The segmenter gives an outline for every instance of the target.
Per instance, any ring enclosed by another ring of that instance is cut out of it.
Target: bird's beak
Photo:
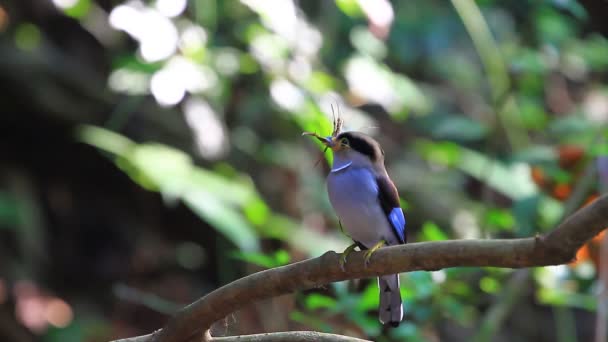
[[[326,146],[332,149],[332,150],[337,146],[335,137],[331,136],[323,137],[315,133],[309,132],[305,132],[301,135],[306,136],[310,136],[314,137],[320,141]]]

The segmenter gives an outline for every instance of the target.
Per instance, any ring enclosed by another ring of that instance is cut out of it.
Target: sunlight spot
[[[443,270],[440,270],[436,271],[430,272],[432,280],[436,283],[440,284],[444,282],[446,282],[445,281],[447,277],[446,272]]]
[[[368,18],[370,25],[370,31],[377,37],[382,39],[388,35],[392,23],[394,19],[394,11],[390,2],[386,0],[358,0],[359,5]]]
[[[272,34],[260,34],[253,39],[250,44],[251,53],[269,72],[277,72],[283,69],[285,64],[285,60],[288,53],[288,44],[282,37]]]
[[[192,98],[185,102],[183,109],[186,120],[189,126],[192,130],[196,139],[196,145],[201,156],[211,159],[217,158],[226,153],[228,146],[227,137],[222,123],[213,109],[208,103],[200,99]]]
[[[159,104],[166,106],[174,105],[180,102],[184,97],[187,91],[191,93],[200,93],[212,89],[217,85],[218,77],[212,69],[204,65],[200,65],[195,63],[189,59],[181,56],[177,56],[169,60],[167,64],[153,75],[150,84],[150,89]]]
[[[472,239],[480,237],[480,231],[476,217],[470,212],[466,210],[460,210],[455,213],[452,219],[452,226],[459,238],[464,239]]]
[[[404,105],[395,90],[395,83],[391,75],[387,72],[379,65],[369,58],[359,56],[352,58],[347,62],[345,70],[345,76],[350,89],[357,95],[381,105],[389,112],[398,112]]]
[[[205,65],[199,65],[184,57],[179,56],[171,59],[165,67],[166,70],[172,74],[175,81],[183,83],[184,87],[191,93],[202,92],[216,86],[218,81],[218,78],[214,71]]]
[[[288,72],[291,77],[295,80],[299,82],[305,82],[310,76],[312,72],[312,67],[309,61],[305,59],[300,57],[296,57],[288,63]]]
[[[157,102],[162,106],[171,106],[180,102],[184,97],[186,93],[186,89],[184,84],[175,74],[165,68],[156,72],[152,77],[150,84],[150,89]]]
[[[130,2],[126,5],[120,5],[113,9],[109,17],[110,26],[125,31],[140,43],[140,52],[145,61],[154,62],[162,60],[168,57],[174,53],[177,47],[178,37],[178,32],[173,22],[155,10],[144,7],[140,2]]]
[[[569,275],[570,271],[567,265],[556,265],[554,266],[548,266],[538,269],[536,273],[535,273],[537,281],[544,287],[549,288],[555,288],[559,286]]]
[[[218,72],[226,76],[232,76],[236,74],[239,70],[240,66],[238,55],[239,51],[226,48],[218,51],[215,56],[214,62],[216,68]]]
[[[608,97],[603,91],[592,90],[586,97],[583,104],[585,114],[590,121],[597,123],[608,123]]]
[[[207,41],[207,33],[202,27],[194,25],[190,25],[183,30],[180,36],[179,43],[180,49],[186,53],[191,52],[195,52],[200,50],[206,45]]]
[[[68,9],[74,7],[78,2],[78,0],[53,0],[53,3],[59,8],[64,9]]]
[[[302,107],[304,103],[304,96],[301,90],[286,79],[277,79],[272,82],[270,88],[271,95],[273,100],[282,108],[292,112],[298,112]]]
[[[241,2],[259,14],[264,25],[285,38],[294,40],[297,39],[296,25],[297,21],[296,7],[293,0],[241,0]]]
[[[593,279],[596,275],[596,269],[594,264],[590,260],[586,260],[576,264],[573,269],[575,274],[577,274],[580,278],[588,280],[593,280]]]
[[[187,4],[187,0],[157,0],[155,6],[158,11],[163,15],[167,17],[175,17],[181,14],[186,8]]]
[[[178,35],[176,28],[171,21],[159,15],[158,13],[150,11],[145,15],[145,25],[147,28],[146,34],[140,39],[140,48],[142,56],[145,60],[150,62],[159,61],[168,57],[174,53],[177,47]]]
[[[241,0],[241,2],[249,7],[260,15],[263,24],[269,29],[286,41],[296,54],[308,57],[314,56],[322,46],[322,37],[320,32],[314,27],[306,22],[302,15],[299,15],[295,4],[293,0]]]
[[[109,88],[115,91],[132,95],[139,95],[147,93],[150,80],[150,76],[146,73],[128,69],[126,68],[120,68],[112,71],[108,79],[108,84]]]

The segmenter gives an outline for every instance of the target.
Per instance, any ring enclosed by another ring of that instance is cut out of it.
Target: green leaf
[[[487,293],[496,293],[501,290],[501,286],[498,280],[492,277],[487,276],[480,278],[479,285],[480,289]]]
[[[470,149],[461,148],[461,157],[458,162],[457,167],[464,172],[474,177],[483,182],[512,199],[516,199],[526,197],[535,194],[537,191],[536,185],[531,181],[529,169],[524,165],[515,164],[508,166],[501,162],[489,158],[483,154]]]
[[[241,249],[247,251],[257,250],[260,244],[254,230],[241,212],[242,207],[250,205],[247,211],[251,222],[263,222],[267,217],[267,209],[256,193],[254,186],[248,178],[230,179],[213,172],[194,166],[190,157],[182,151],[160,144],[137,144],[118,134],[98,127],[82,126],[77,130],[77,136],[85,142],[119,156],[116,164],[136,182],[147,189],[161,192],[165,199],[173,201],[180,199],[198,215],[209,223]]]
[[[521,98],[519,102],[519,121],[525,128],[533,130],[542,130],[548,125],[549,119],[543,105],[537,101],[533,99],[527,98]]]
[[[485,223],[489,229],[510,230],[514,229],[515,223],[515,219],[511,211],[505,209],[497,208],[491,208],[486,211],[485,216]]]
[[[140,172],[157,186],[162,194],[170,199],[176,199],[189,187],[188,180],[193,169],[192,160],[188,155],[178,150],[159,144],[142,144],[134,146],[125,158]]]
[[[270,214],[270,210],[264,201],[260,199],[254,199],[245,205],[244,212],[249,221],[253,224],[258,226],[262,225],[267,222]]]
[[[361,312],[364,312],[377,309],[379,304],[379,290],[376,282],[371,282],[365,289],[361,294],[356,306],[356,309]]]
[[[79,19],[83,18],[89,13],[91,6],[91,0],[77,0],[75,4],[68,8],[65,8],[64,11],[65,14],[71,17]]]
[[[281,249],[276,252],[275,251],[274,257],[275,265],[277,266],[281,266],[289,263],[291,259],[291,258],[288,252],[282,249]]]
[[[380,335],[382,329],[382,325],[378,321],[377,317],[372,317],[368,315],[364,315],[352,312],[348,314],[349,319],[350,319],[354,322],[356,326],[360,327],[364,331],[367,336],[376,336]]]
[[[234,258],[266,268],[272,268],[284,265],[290,261],[290,257],[287,251],[283,250],[279,250],[273,254],[266,254],[258,252],[252,252],[236,251],[231,253],[230,256]]]
[[[559,45],[568,39],[574,36],[575,32],[575,28],[572,21],[567,16],[563,15],[557,11],[546,7],[544,7],[537,12],[533,21],[536,26],[537,33],[542,41]]]
[[[212,225],[222,233],[240,249],[246,251],[254,251],[259,249],[259,240],[253,229],[248,223],[242,214],[226,205],[204,191],[190,191],[183,195],[183,202],[192,210]]]
[[[461,157],[460,146],[451,142],[433,142],[420,139],[416,142],[415,147],[419,154],[425,159],[436,164],[446,166],[452,166],[457,165]]]
[[[541,201],[541,195],[532,195],[527,197],[523,197],[515,201],[513,205],[512,212],[517,223],[517,229],[516,233],[518,237],[527,237],[532,235],[536,232],[537,224],[537,217],[539,205]]]
[[[336,305],[336,301],[334,298],[320,294],[313,293],[306,296],[305,303],[306,308],[310,310],[314,310],[322,308],[333,309]]]
[[[320,71],[313,71],[309,77],[305,82],[305,87],[310,91],[315,94],[320,95],[328,92],[333,90],[336,86],[336,82],[334,78],[330,74]]]
[[[608,55],[608,39],[598,34],[591,34],[589,38],[583,41],[577,41],[571,48],[573,53],[582,55],[582,57],[592,70],[601,71],[608,69],[608,60],[602,57]]]
[[[427,241],[436,241],[447,240],[448,238],[446,234],[433,222],[429,221],[428,221],[423,224],[422,229],[422,240]]]
[[[400,323],[399,327],[389,330],[389,334],[394,340],[399,341],[423,341],[427,340],[422,332],[423,330],[419,328],[417,324],[413,322],[408,321],[404,321]]]
[[[557,154],[555,148],[551,146],[535,145],[520,150],[513,154],[509,160],[511,162],[523,162],[531,164],[534,164],[550,162],[555,162],[557,159]]]
[[[605,156],[608,155],[608,143],[601,143],[591,146],[590,151],[589,150],[590,155],[597,157],[601,156]]]
[[[231,253],[230,252],[230,256],[237,259],[265,268],[274,268],[274,261],[272,257],[262,253],[254,252],[249,252],[235,251]]]
[[[99,127],[87,125],[82,125],[76,128],[76,136],[78,140],[110,153],[120,156],[126,155],[129,150],[135,146],[135,143],[131,140],[124,136],[106,129]]]
[[[512,57],[510,61],[511,67],[514,71],[518,72],[524,75],[528,73],[537,74],[544,74],[548,70],[548,66],[547,66],[542,54],[535,50],[524,48],[520,48],[522,49],[518,49],[516,55]]]
[[[538,301],[543,304],[549,304],[549,305],[573,307],[583,309],[590,311],[595,311],[597,307],[597,296],[585,294],[566,290],[554,288],[541,288],[536,293]]]
[[[354,0],[336,0],[335,2],[338,8],[344,13],[349,16],[355,18],[362,17],[365,15],[364,14],[358,3],[358,1]]]
[[[580,20],[586,20],[588,17],[586,10],[580,2],[575,0],[563,0],[555,1],[555,0],[550,2],[557,7],[568,11],[576,18]]]
[[[593,131],[593,125],[587,120],[585,118],[578,115],[570,115],[565,117],[556,119],[552,121],[548,128],[552,135],[561,137],[565,136],[569,136],[576,135]]]
[[[425,118],[425,119],[433,122],[430,132],[434,138],[443,140],[460,141],[476,141],[485,137],[488,131],[486,127],[481,125],[478,121],[463,116],[451,115],[443,115],[441,116],[434,116]]]
[[[42,39],[42,35],[40,29],[35,25],[30,23],[24,22],[26,23],[21,23],[16,26],[14,40],[15,38],[15,45],[19,48],[25,51],[33,51],[39,47]]]

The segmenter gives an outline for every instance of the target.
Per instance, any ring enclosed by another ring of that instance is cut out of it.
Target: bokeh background
[[[299,135],[304,131],[330,134],[332,111],[344,119],[346,129],[366,132],[380,141],[386,151],[387,167],[400,192],[411,241],[475,238],[508,238],[532,236],[551,229],[567,215],[592,200],[608,185],[605,124],[608,120],[608,20],[608,3],[601,0],[530,0],[526,1],[464,0],[347,0],[325,1],[269,0],[14,0],[0,3],[0,341],[101,341],[147,333],[162,326],[177,309],[216,288],[253,272],[343,249],[350,243],[340,232],[323,185],[329,162],[317,142]],[[383,329],[376,316],[378,297],[375,279],[338,283],[253,304],[213,326],[215,336],[302,329],[337,333],[386,341],[606,341],[605,290],[608,279],[607,245],[600,235],[579,251],[577,260],[569,265],[521,270],[489,268],[458,268],[401,275],[406,317],[398,329]]]

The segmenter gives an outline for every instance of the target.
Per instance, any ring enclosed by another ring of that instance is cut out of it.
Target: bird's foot
[[[351,244],[351,245],[347,247],[341,255],[340,258],[339,262],[341,270],[344,272],[345,272],[345,263],[346,265],[348,255],[357,247],[357,244]]]
[[[367,267],[371,258],[372,254],[380,248],[386,245],[386,242],[383,240],[381,240],[371,248],[365,252],[364,257],[364,261],[365,267]]]

